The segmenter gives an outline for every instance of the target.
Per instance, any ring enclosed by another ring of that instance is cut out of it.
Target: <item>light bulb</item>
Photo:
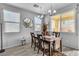
[[[51,10],[48,10],[48,13],[51,13]]]
[[[56,10],[54,10],[53,13],[56,13]]]

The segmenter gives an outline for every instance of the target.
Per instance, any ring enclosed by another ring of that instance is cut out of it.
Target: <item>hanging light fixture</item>
[[[48,11],[48,13],[51,17],[52,13],[52,5],[51,3],[50,8]]]
[[[56,12],[56,10],[53,10],[54,15]]]
[[[48,13],[51,17],[53,13],[54,15],[56,12],[56,10],[52,10],[52,3],[50,6],[50,10],[49,8]]]

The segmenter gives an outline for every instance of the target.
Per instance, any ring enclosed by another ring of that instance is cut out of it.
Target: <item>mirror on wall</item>
[[[33,23],[31,19],[29,18],[25,18],[23,21],[24,27],[27,28],[31,28],[33,25]]]

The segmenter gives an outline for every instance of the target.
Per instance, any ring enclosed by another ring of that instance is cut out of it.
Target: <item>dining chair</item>
[[[34,49],[35,51],[37,47],[38,49],[39,44],[39,40],[37,34],[35,34],[34,39],[35,39],[34,42]]]
[[[43,46],[43,39],[42,34],[37,34],[38,42],[38,52],[37,52],[38,54],[40,49],[42,52]]]
[[[43,41],[43,46],[44,50],[43,51],[43,57],[45,54],[47,55],[51,54],[49,52],[49,50],[53,48],[49,48],[50,46],[50,42],[45,40],[47,39],[45,37]],[[49,39],[48,39],[46,40],[51,40]]]

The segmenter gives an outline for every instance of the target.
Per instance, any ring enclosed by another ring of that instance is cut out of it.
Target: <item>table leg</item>
[[[45,50],[44,45],[44,40],[43,42],[43,57],[44,55]]]
[[[38,40],[38,52],[36,53],[39,53],[40,46],[40,42]]]
[[[60,52],[62,52],[62,41],[60,39]]]
[[[51,41],[49,44],[49,56],[51,56]]]

